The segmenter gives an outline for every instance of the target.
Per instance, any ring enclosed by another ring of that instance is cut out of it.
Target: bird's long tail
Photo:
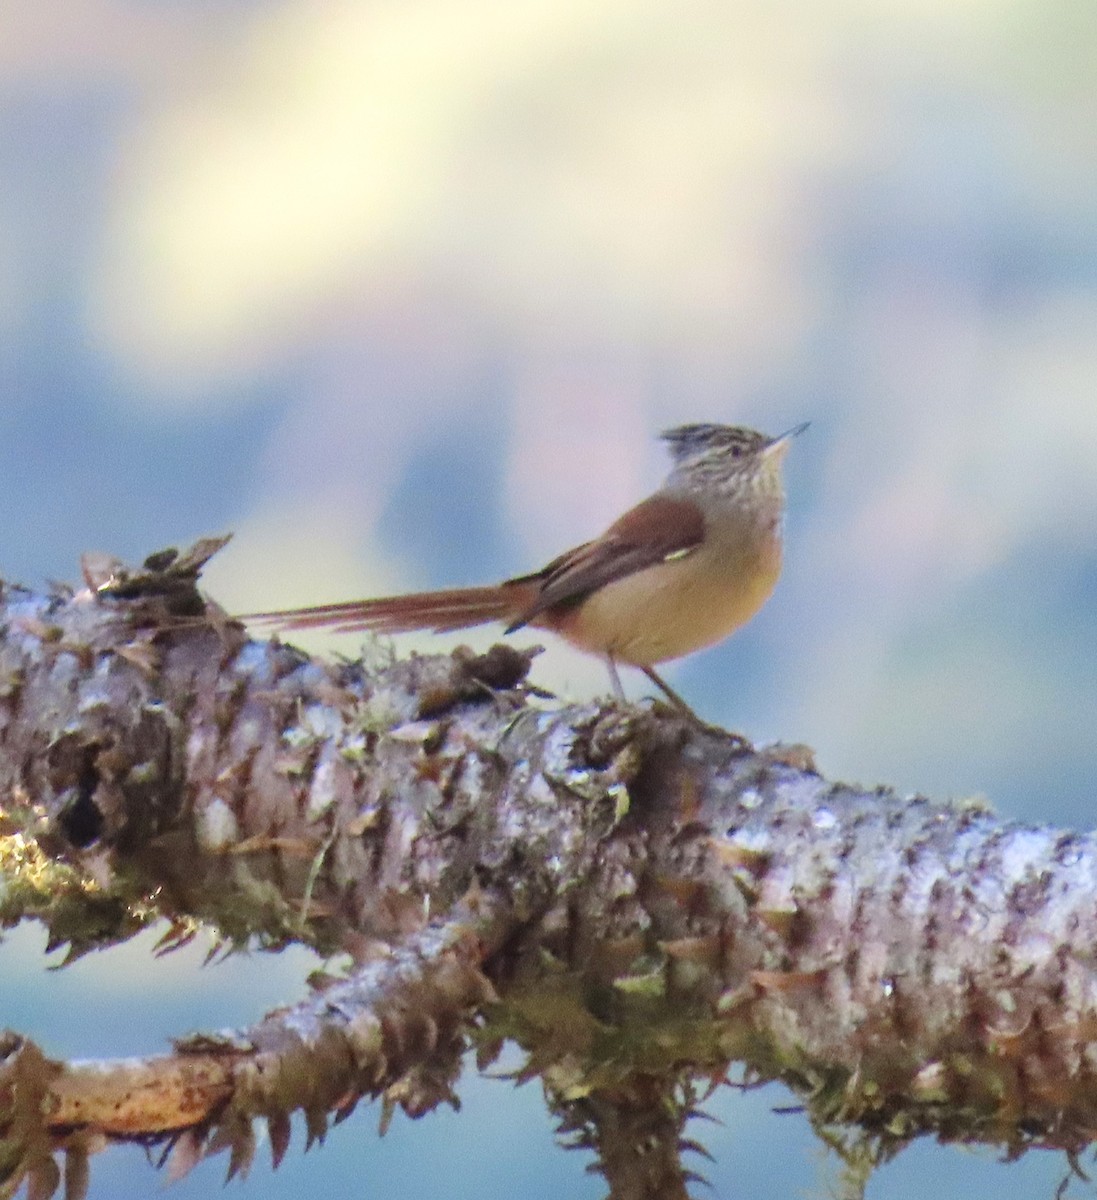
[[[277,611],[245,614],[237,618],[243,621],[253,621],[288,630],[325,629],[342,632],[369,631],[392,633],[419,630],[442,632],[457,630],[495,621],[510,621],[523,609],[528,599],[528,589],[519,584],[503,584],[494,586],[451,589]]]

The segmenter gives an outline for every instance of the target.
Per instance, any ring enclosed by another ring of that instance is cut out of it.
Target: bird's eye
[[[731,455],[737,458],[741,456],[743,451],[742,446],[736,443],[731,445],[730,450]]]

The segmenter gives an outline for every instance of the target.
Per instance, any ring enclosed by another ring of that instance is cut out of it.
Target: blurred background
[[[29,585],[78,577],[80,552],[100,548],[132,560],[206,533],[237,533],[206,574],[208,592],[232,612],[495,579],[529,570],[594,533],[662,478],[658,430],[691,419],[747,423],[773,433],[810,418],[788,459],[787,569],[773,599],[745,631],[667,673],[703,715],[762,740],[808,741],[827,775],[946,797],[984,794],[1007,816],[1089,827],[1097,757],[1097,7],[1082,0],[522,0],[0,0],[0,575]],[[186,1029],[245,1022],[301,994],[306,955],[245,959],[202,971],[200,950],[153,963],[149,940],[46,977],[41,934],[21,930],[0,948],[0,1018],[58,1054],[149,1053]],[[271,1174],[262,1164],[239,1192],[276,1197],[330,1189],[348,1195],[598,1197],[581,1157],[556,1151],[536,1089],[468,1077],[465,1113],[402,1121],[379,1143],[368,1113],[342,1125],[326,1148]],[[771,1114],[788,1096],[770,1089],[713,1101],[726,1126],[704,1129],[717,1196],[825,1194],[835,1175],[800,1118]],[[918,1145],[875,1177],[870,1197],[1050,1195],[1066,1164],[1046,1154],[1003,1168],[991,1156]],[[553,646],[536,662],[535,680],[573,699],[605,690],[601,667]],[[93,1196],[152,1194],[162,1183],[134,1148],[95,1161]],[[181,1197],[220,1193],[221,1159],[173,1189]],[[401,649],[443,648],[465,638],[400,640]],[[306,643],[355,652],[348,638]]]

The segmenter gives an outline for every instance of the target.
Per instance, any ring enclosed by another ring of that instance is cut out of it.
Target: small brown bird
[[[687,424],[664,432],[675,465],[660,490],[625,513],[599,537],[562,554],[538,572],[489,586],[460,588],[246,615],[240,619],[262,621],[289,630],[314,628],[392,633],[415,630],[452,631],[498,620],[509,634],[527,625],[550,630],[582,650],[605,659],[616,696],[624,698],[616,663],[638,667],[684,711],[692,711],[654,670],[653,666],[721,641],[750,619],[770,595],[780,573],[784,498],[780,468],[791,439],[808,427],[806,422],[774,439],[746,428],[714,424]]]

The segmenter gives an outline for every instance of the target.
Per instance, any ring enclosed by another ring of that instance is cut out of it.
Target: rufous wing
[[[535,585],[536,590],[531,601],[505,629],[509,634],[549,610],[574,604],[601,587],[656,564],[688,554],[700,545],[704,536],[704,517],[697,504],[688,499],[657,493],[623,514],[601,537],[565,553],[534,574],[508,581],[509,585]]]

